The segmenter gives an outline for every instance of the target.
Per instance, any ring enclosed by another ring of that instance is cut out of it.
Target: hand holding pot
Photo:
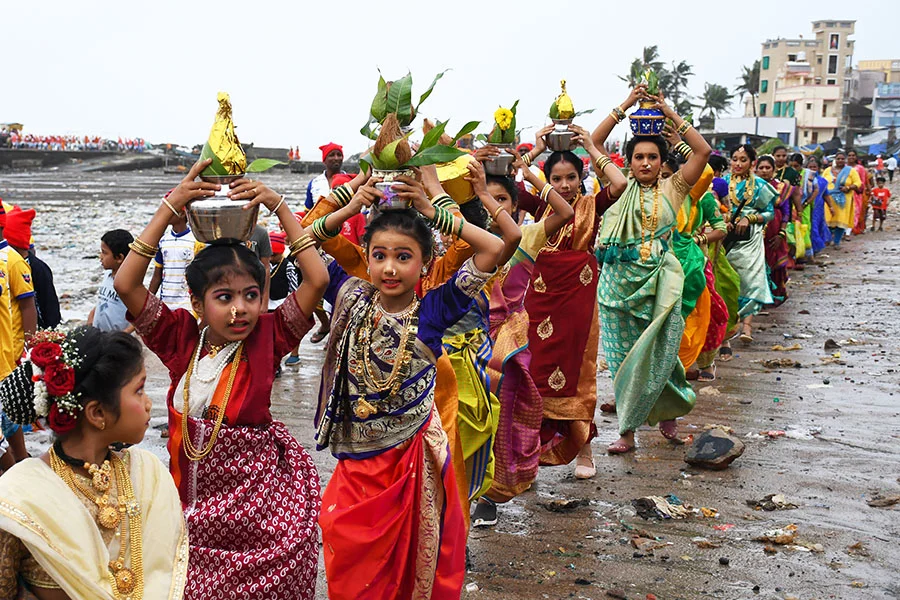
[[[431,202],[426,194],[423,183],[418,180],[408,176],[403,175],[396,178],[391,188],[400,198],[408,203],[425,217],[431,219],[434,215],[435,209]]]
[[[590,153],[591,149],[595,149],[595,145],[591,138],[590,134],[582,127],[573,124],[568,126],[568,130],[574,132],[573,142],[581,146]]]
[[[542,128],[537,132],[533,152],[534,152],[533,156],[537,157],[547,149],[546,136],[550,134],[556,126],[551,124]]]
[[[248,210],[257,205],[262,205],[273,212],[282,200],[282,196],[269,188],[260,181],[255,181],[245,178],[241,178],[231,183],[228,197],[233,200],[245,200],[248,202],[241,208]]]
[[[208,165],[212,163],[212,159],[197,161],[176,188],[171,192],[167,198],[168,203],[177,211],[181,212],[187,204],[194,200],[211,197],[222,187],[217,184],[200,181],[196,181],[197,177]]]
[[[356,191],[347,206],[354,214],[359,214],[363,207],[370,207],[378,202],[383,196],[382,192],[375,187],[375,184],[381,182],[381,178],[370,177],[366,176],[357,187]]]
[[[476,196],[480,197],[487,192],[486,176],[484,167],[481,162],[476,161],[472,161],[467,164],[467,166],[469,173],[464,176],[464,180],[470,183]]]
[[[487,145],[477,149],[473,155],[474,159],[480,163],[490,160],[494,157],[498,156],[502,153],[500,149],[492,145]]]

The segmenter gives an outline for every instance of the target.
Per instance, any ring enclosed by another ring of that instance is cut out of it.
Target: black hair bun
[[[8,376],[0,382],[0,403],[6,416],[13,422],[20,425],[26,425],[35,422],[37,416],[34,406],[35,399],[32,364],[28,361],[19,366]]]

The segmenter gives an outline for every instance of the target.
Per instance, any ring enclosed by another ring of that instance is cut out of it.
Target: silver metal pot
[[[236,180],[244,177],[244,173],[239,175],[215,176],[202,176],[200,177],[202,181],[209,183],[217,184],[221,186],[221,189],[215,193],[215,196],[226,196],[229,191],[229,184]]]
[[[220,198],[194,200],[186,208],[188,221],[194,237],[200,242],[207,243],[226,238],[237,239],[241,241],[248,241],[258,220],[259,204],[247,210],[242,209],[246,202]]]
[[[571,150],[574,146],[572,139],[576,133],[566,130],[563,131],[555,130],[547,135],[547,145],[550,150],[555,151],[566,151]]]
[[[484,163],[485,172],[490,175],[499,176],[507,176],[511,165],[515,157],[506,150],[506,148],[502,148],[503,152],[500,155],[492,157]]]
[[[381,210],[402,210],[410,208],[410,203],[401,199],[391,188],[396,179],[401,176],[414,177],[415,173],[411,169],[393,170],[380,170],[376,169],[372,172],[374,176],[382,179],[383,181],[375,184],[376,189],[380,190],[384,196],[377,206]]]

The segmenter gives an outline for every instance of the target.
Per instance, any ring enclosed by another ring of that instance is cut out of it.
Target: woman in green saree
[[[606,212],[599,235],[603,265],[600,274],[598,292],[603,347],[613,378],[620,438],[608,447],[608,452],[618,454],[632,451],[635,446],[634,432],[642,423],[659,424],[661,433],[670,440],[677,436],[676,418],[690,411],[696,398],[677,354],[685,324],[680,310],[685,273],[671,249],[671,239],[682,203],[702,174],[711,151],[703,137],[658,96],[650,96],[642,86],[637,86],[625,102],[626,109],[639,99],[652,101],[687,141],[675,149],[689,159],[677,174],[665,180],[660,179],[660,168],[667,155],[667,143],[661,136],[638,136],[629,141],[626,150],[632,176],[620,200]],[[593,133],[594,144],[601,145],[624,114],[620,108],[605,119]]]

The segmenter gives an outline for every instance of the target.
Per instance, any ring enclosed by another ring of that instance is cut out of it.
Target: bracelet
[[[285,202],[285,197],[286,196],[282,195],[279,202],[278,202],[274,208],[270,210],[269,214],[266,216],[271,216],[277,213],[277,212]]]
[[[461,238],[463,229],[465,222],[464,218],[461,215],[459,218],[459,223],[456,235],[457,238]]]
[[[680,136],[684,136],[687,132],[692,126],[688,121],[683,121],[683,123],[677,128],[677,132]]]
[[[606,155],[601,155],[596,161],[595,163],[598,169],[598,173],[602,173],[606,167],[612,164],[612,160]]]
[[[502,206],[498,206],[498,208],[496,209],[492,215],[492,221],[497,222],[498,215],[504,210]]]
[[[687,143],[682,141],[674,147],[675,151],[682,155],[686,160],[693,154],[693,150],[691,148]]]
[[[176,218],[180,218],[184,215],[183,214],[176,210],[168,200],[165,196],[162,200],[163,204],[169,208],[175,216]]]
[[[531,157],[530,150],[529,152],[525,154],[522,158],[523,162],[524,163],[526,167],[530,167],[532,164],[533,159]]]
[[[435,207],[435,213],[429,223],[432,227],[445,235],[452,235],[453,233],[454,217],[448,210],[440,207]]]
[[[447,210],[455,209],[458,205],[449,194],[443,193],[436,196],[432,199],[432,205],[438,208],[443,208]]]
[[[542,189],[540,193],[540,198],[541,200],[546,202],[548,196],[550,192],[553,188],[552,187],[548,182]]]
[[[353,195],[353,191],[349,184],[344,184],[331,191],[331,196],[339,207],[344,207],[349,203]]]
[[[616,106],[611,110],[610,115],[617,123],[621,123],[626,117],[626,114],[620,107]]]
[[[289,244],[290,257],[295,257],[307,249],[315,246],[316,242],[312,237],[305,233]]]
[[[138,255],[151,260],[155,258],[158,250],[158,248],[154,248],[136,237],[129,245],[129,248]]]
[[[340,229],[333,231],[327,230],[325,222],[328,216],[323,216],[314,221],[311,227],[313,235],[321,244],[335,237],[340,233]]]

